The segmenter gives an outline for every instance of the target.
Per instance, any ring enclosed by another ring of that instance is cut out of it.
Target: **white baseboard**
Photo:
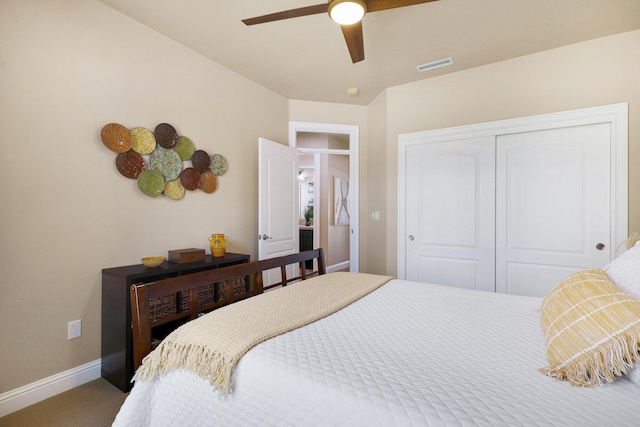
[[[327,273],[331,273],[337,271],[345,270],[349,271],[350,265],[350,261],[346,261],[341,263],[340,263],[329,266],[326,269]]]
[[[0,394],[0,418],[21,409],[96,379],[100,378],[101,374],[101,360],[99,359],[88,363],[10,391]]]

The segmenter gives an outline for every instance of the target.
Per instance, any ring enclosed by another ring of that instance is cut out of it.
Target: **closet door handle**
[[[599,243],[596,245],[596,249],[601,251],[602,250],[605,248],[605,244],[601,243]]]
[[[414,236],[413,235],[409,235],[408,239],[410,240],[408,241],[413,241],[414,240]]]

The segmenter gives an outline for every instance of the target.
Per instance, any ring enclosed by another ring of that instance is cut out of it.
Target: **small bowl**
[[[155,256],[151,257],[146,257],[141,259],[142,263],[147,267],[149,268],[153,268],[158,267],[164,263],[166,259],[166,257],[158,256]]]

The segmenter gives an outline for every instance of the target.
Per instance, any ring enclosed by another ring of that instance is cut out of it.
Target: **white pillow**
[[[640,298],[640,240],[631,248],[610,263],[603,269],[612,281],[616,285],[625,292],[637,298]]]

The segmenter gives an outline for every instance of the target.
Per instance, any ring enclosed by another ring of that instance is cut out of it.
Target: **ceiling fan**
[[[332,20],[341,25],[342,30],[353,64],[364,60],[364,47],[362,25],[362,19],[367,12],[375,12],[389,9],[421,4],[438,0],[332,0],[327,3],[298,8],[256,17],[242,20],[244,24],[248,26],[292,18],[323,13],[328,13]]]

